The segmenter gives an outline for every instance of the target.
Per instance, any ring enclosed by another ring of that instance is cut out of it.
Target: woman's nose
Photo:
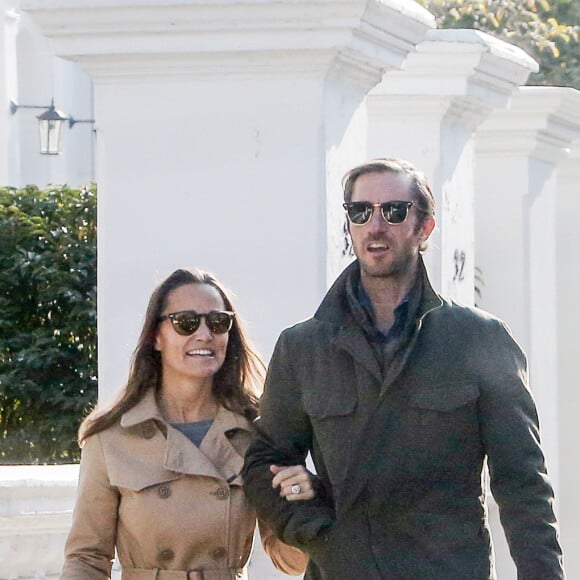
[[[195,333],[195,338],[205,340],[210,340],[213,336],[213,335],[206,322],[205,317],[202,317],[198,328]]]

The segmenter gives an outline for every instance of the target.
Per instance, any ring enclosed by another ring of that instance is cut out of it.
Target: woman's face
[[[203,316],[197,329],[191,336],[183,336],[177,333],[169,319],[160,322],[157,333],[155,347],[161,353],[163,385],[167,386],[193,380],[198,383],[213,383],[213,377],[224,363],[230,333],[215,334],[210,331]],[[225,306],[220,294],[214,287],[208,284],[191,283],[177,288],[168,295],[165,307],[160,315],[192,310],[200,314],[205,314],[213,310],[225,310]]]

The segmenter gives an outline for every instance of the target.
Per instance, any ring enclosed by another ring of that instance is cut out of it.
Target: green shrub
[[[76,441],[76,434],[81,418],[96,404],[97,392],[96,266],[96,188],[77,190],[61,187],[42,191],[32,185],[20,190],[9,188],[0,189],[0,463],[60,463],[78,460],[79,450]]]

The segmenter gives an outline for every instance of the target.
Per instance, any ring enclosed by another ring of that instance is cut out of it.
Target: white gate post
[[[251,333],[265,354],[269,354],[278,333],[285,325],[311,314],[326,287],[326,263],[330,242],[327,237],[327,182],[335,181],[334,168],[342,169],[358,130],[351,124],[354,110],[385,69],[399,67],[433,22],[433,17],[412,0],[354,1],[181,1],[23,0],[22,5],[50,36],[57,54],[80,64],[94,80],[97,127],[97,178],[99,189],[99,367],[101,395],[110,395],[123,381],[148,297],[155,283],[176,267],[194,265],[209,269],[236,291],[241,308],[252,323]]]
[[[562,317],[575,315],[576,304],[571,312],[562,312],[560,299],[568,290],[558,286],[558,279],[565,279],[565,270],[577,262],[577,248],[565,243],[557,223],[575,218],[563,214],[565,207],[558,207],[559,190],[558,169],[567,159],[571,144],[580,138],[580,92],[574,89],[551,87],[522,87],[513,97],[509,110],[495,112],[481,127],[476,136],[476,232],[477,262],[481,266],[485,282],[482,306],[502,317],[510,326],[516,339],[529,355],[531,387],[538,405],[543,446],[551,480],[555,487],[558,512],[569,523],[569,514],[578,512],[577,494],[569,494],[569,481],[563,485],[568,495],[559,494],[564,473],[560,465],[561,450],[577,447],[579,422],[571,420],[568,409],[573,409],[577,394],[577,372],[571,377],[568,371],[564,379],[560,372],[560,348],[568,348],[565,341],[572,339],[577,345],[577,327],[571,332],[562,330]],[[566,408],[567,425],[564,432],[558,414]],[[567,470],[571,468],[578,474],[580,464],[569,464],[569,458],[563,458]],[[573,578],[580,570],[568,568],[568,574]],[[563,534],[563,546],[574,546]],[[574,518],[573,528],[578,531],[578,518]],[[570,387],[576,395],[569,399]],[[573,196],[577,196],[577,184]]]
[[[536,63],[521,49],[475,30],[433,30],[428,32],[425,39],[408,58],[403,70],[386,72],[383,80],[367,97],[369,150],[373,156],[391,155],[408,159],[425,172],[433,188],[436,199],[438,227],[431,238],[429,251],[425,257],[434,285],[448,296],[467,304],[474,304],[474,182],[473,134],[478,125],[496,108],[505,107],[511,94],[537,67]]]

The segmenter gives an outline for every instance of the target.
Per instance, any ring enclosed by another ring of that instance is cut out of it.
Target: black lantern
[[[37,116],[39,123],[40,147],[40,153],[46,155],[58,155],[60,152],[60,145],[63,123],[68,122],[69,129],[78,123],[95,123],[94,119],[75,119],[56,109],[54,105],[54,99],[52,99],[50,107],[33,105],[19,105],[13,101],[10,102],[10,110],[13,115],[19,108],[32,109],[45,109],[45,111]]]
[[[70,119],[61,112],[55,109],[53,100],[50,107],[36,118],[39,120],[40,150],[40,154],[51,155],[58,155],[60,152],[60,142],[62,130],[64,122]]]

